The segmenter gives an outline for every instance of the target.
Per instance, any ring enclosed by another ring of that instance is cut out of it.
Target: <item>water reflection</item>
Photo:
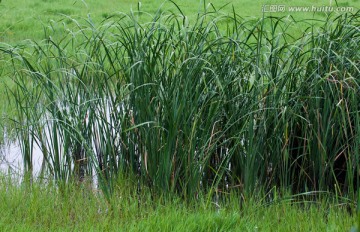
[[[23,158],[21,153],[21,149],[19,141],[10,141],[6,137],[4,143],[0,145],[0,172],[8,174],[12,176],[22,175],[24,172],[24,163]],[[32,149],[33,156],[32,158],[33,170],[33,176],[37,176],[40,172],[43,159],[42,153],[39,147],[35,143]]]

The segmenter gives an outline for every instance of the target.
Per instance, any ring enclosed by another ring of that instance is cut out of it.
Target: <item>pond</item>
[[[21,177],[24,172],[24,161],[22,155],[21,148],[20,144],[18,140],[12,140],[8,137],[6,133],[4,135],[4,141],[0,145],[0,172],[13,177]],[[35,144],[34,144],[32,148],[32,152],[33,176],[37,176],[40,172],[43,160],[43,156],[40,148]]]

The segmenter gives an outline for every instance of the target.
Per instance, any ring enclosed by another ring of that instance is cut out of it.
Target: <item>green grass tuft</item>
[[[138,176],[138,181],[156,191],[175,192],[187,199],[193,199],[200,192],[226,192],[228,188],[236,187],[241,193],[250,194],[256,190],[268,191],[275,186],[297,192],[330,190],[341,196],[355,196],[359,183],[358,131],[360,123],[358,115],[359,59],[358,43],[360,39],[358,31],[359,13],[329,16],[320,27],[311,24],[299,37],[288,32],[299,24],[295,19],[267,17],[256,20],[244,20],[234,12],[231,17],[205,11],[193,22],[189,22],[178,5],[174,4],[181,15],[159,10],[151,22],[141,23],[134,13],[114,16],[97,25],[90,18],[83,23],[73,20],[75,27],[67,27],[61,39],[49,38],[43,41],[31,43],[24,48],[8,46],[1,47],[3,59],[11,65],[14,86],[6,89],[17,110],[16,117],[10,119],[15,123],[24,161],[24,172],[33,173],[33,147],[36,143],[42,150],[44,163],[41,170],[42,177],[49,175],[60,181],[81,180],[86,177],[96,175],[106,196],[110,197],[113,191],[113,181],[119,174],[130,173]],[[224,18],[229,23],[225,31],[219,28]]]

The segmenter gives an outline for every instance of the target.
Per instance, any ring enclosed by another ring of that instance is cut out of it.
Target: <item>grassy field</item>
[[[348,212],[347,207],[348,202],[332,200],[331,196],[320,196],[316,202],[307,200],[305,195],[301,197],[288,197],[268,202],[260,199],[252,201],[242,201],[235,195],[225,202],[219,202],[218,208],[201,196],[198,201],[186,204],[182,199],[160,199],[152,200],[148,194],[144,194],[139,197],[132,183],[123,183],[119,184],[110,205],[100,193],[93,192],[86,187],[82,187],[69,185],[61,191],[54,187],[35,184],[30,187],[25,185],[15,186],[12,181],[2,178],[0,185],[0,230],[5,231],[285,231],[349,231],[356,221],[356,217]]]
[[[12,43],[27,39],[44,39],[44,28],[51,31],[52,25],[63,24],[70,26],[74,23],[67,16],[78,20],[90,16],[94,23],[98,23],[108,17],[119,12],[141,11],[153,14],[161,7],[162,9],[177,12],[176,7],[171,3],[167,1],[156,0],[139,2],[135,0],[126,0],[122,1],[110,0],[99,1],[91,0],[65,0],[60,2],[52,0],[37,0],[33,1],[21,0],[5,0],[0,3],[0,14],[1,18],[0,27],[0,42]],[[198,12],[203,12],[205,7],[210,11],[219,11],[225,14],[232,14],[232,7],[234,7],[235,12],[244,17],[261,17],[263,14],[262,8],[265,4],[265,15],[281,16],[290,15],[298,19],[319,18],[323,18],[326,12],[295,12],[290,10],[289,7],[298,6],[314,6],[318,7],[327,6],[335,6],[335,1],[324,0],[316,1],[310,0],[302,1],[290,0],[252,1],[248,0],[238,1],[227,0],[207,1],[199,1],[183,0],[181,1],[174,1],[189,18],[191,20],[195,19]],[[347,1],[341,0],[337,2],[339,6],[348,7],[353,7],[354,12],[360,9],[360,0],[355,0]],[[270,5],[286,5],[285,11],[271,12]]]
[[[261,12],[265,2],[240,1],[208,3],[185,1],[165,2],[161,11],[156,11],[163,2],[111,1],[37,1],[12,1],[2,0],[0,12],[4,19],[0,22],[0,90],[4,93],[1,126],[10,127],[19,144],[23,161],[21,185],[13,179],[1,178],[0,186],[0,230],[93,230],[198,231],[348,231],[356,222],[356,204],[360,182],[360,119],[359,112],[360,12],[327,14],[323,12],[296,12],[287,17],[293,6],[329,5],[330,1],[285,1],[266,1],[265,11],[276,11],[269,6],[285,5],[284,12]],[[38,173],[34,175],[34,145],[40,148],[43,162]],[[359,0],[337,2],[338,6],[358,8]]]

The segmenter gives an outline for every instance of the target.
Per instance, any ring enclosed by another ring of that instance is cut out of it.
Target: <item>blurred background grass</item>
[[[131,0],[115,1],[117,0],[105,0],[101,1],[91,0],[65,0],[61,1],[49,0],[36,0],[32,1],[24,0],[3,0],[0,6],[0,14],[1,18],[0,25],[0,42],[12,43],[26,39],[44,39],[43,29],[51,26],[55,21],[67,25],[73,24],[72,20],[68,19],[63,16],[69,16],[77,19],[90,17],[95,23],[101,21],[110,16],[119,12],[141,11],[149,13],[155,13],[160,7],[164,10],[177,11],[176,7],[168,1],[158,0],[143,1]],[[262,7],[264,5],[306,6],[330,6],[328,5],[350,6],[359,9],[360,4],[360,0],[342,1],[323,0],[319,1],[309,0],[304,1],[294,0],[284,0],[258,1],[244,0],[240,1],[232,0],[201,1],[185,0],[179,1],[173,1],[180,7],[184,14],[188,16],[190,21],[195,19],[198,12],[202,12],[206,8],[210,11],[219,11],[225,14],[232,14],[232,7],[234,7],[236,13],[244,17],[253,17],[255,18],[263,16]],[[316,12],[299,12],[290,14],[300,20],[310,18],[322,18],[327,14]],[[266,15],[283,16],[291,13],[286,11],[284,12],[267,12]]]

